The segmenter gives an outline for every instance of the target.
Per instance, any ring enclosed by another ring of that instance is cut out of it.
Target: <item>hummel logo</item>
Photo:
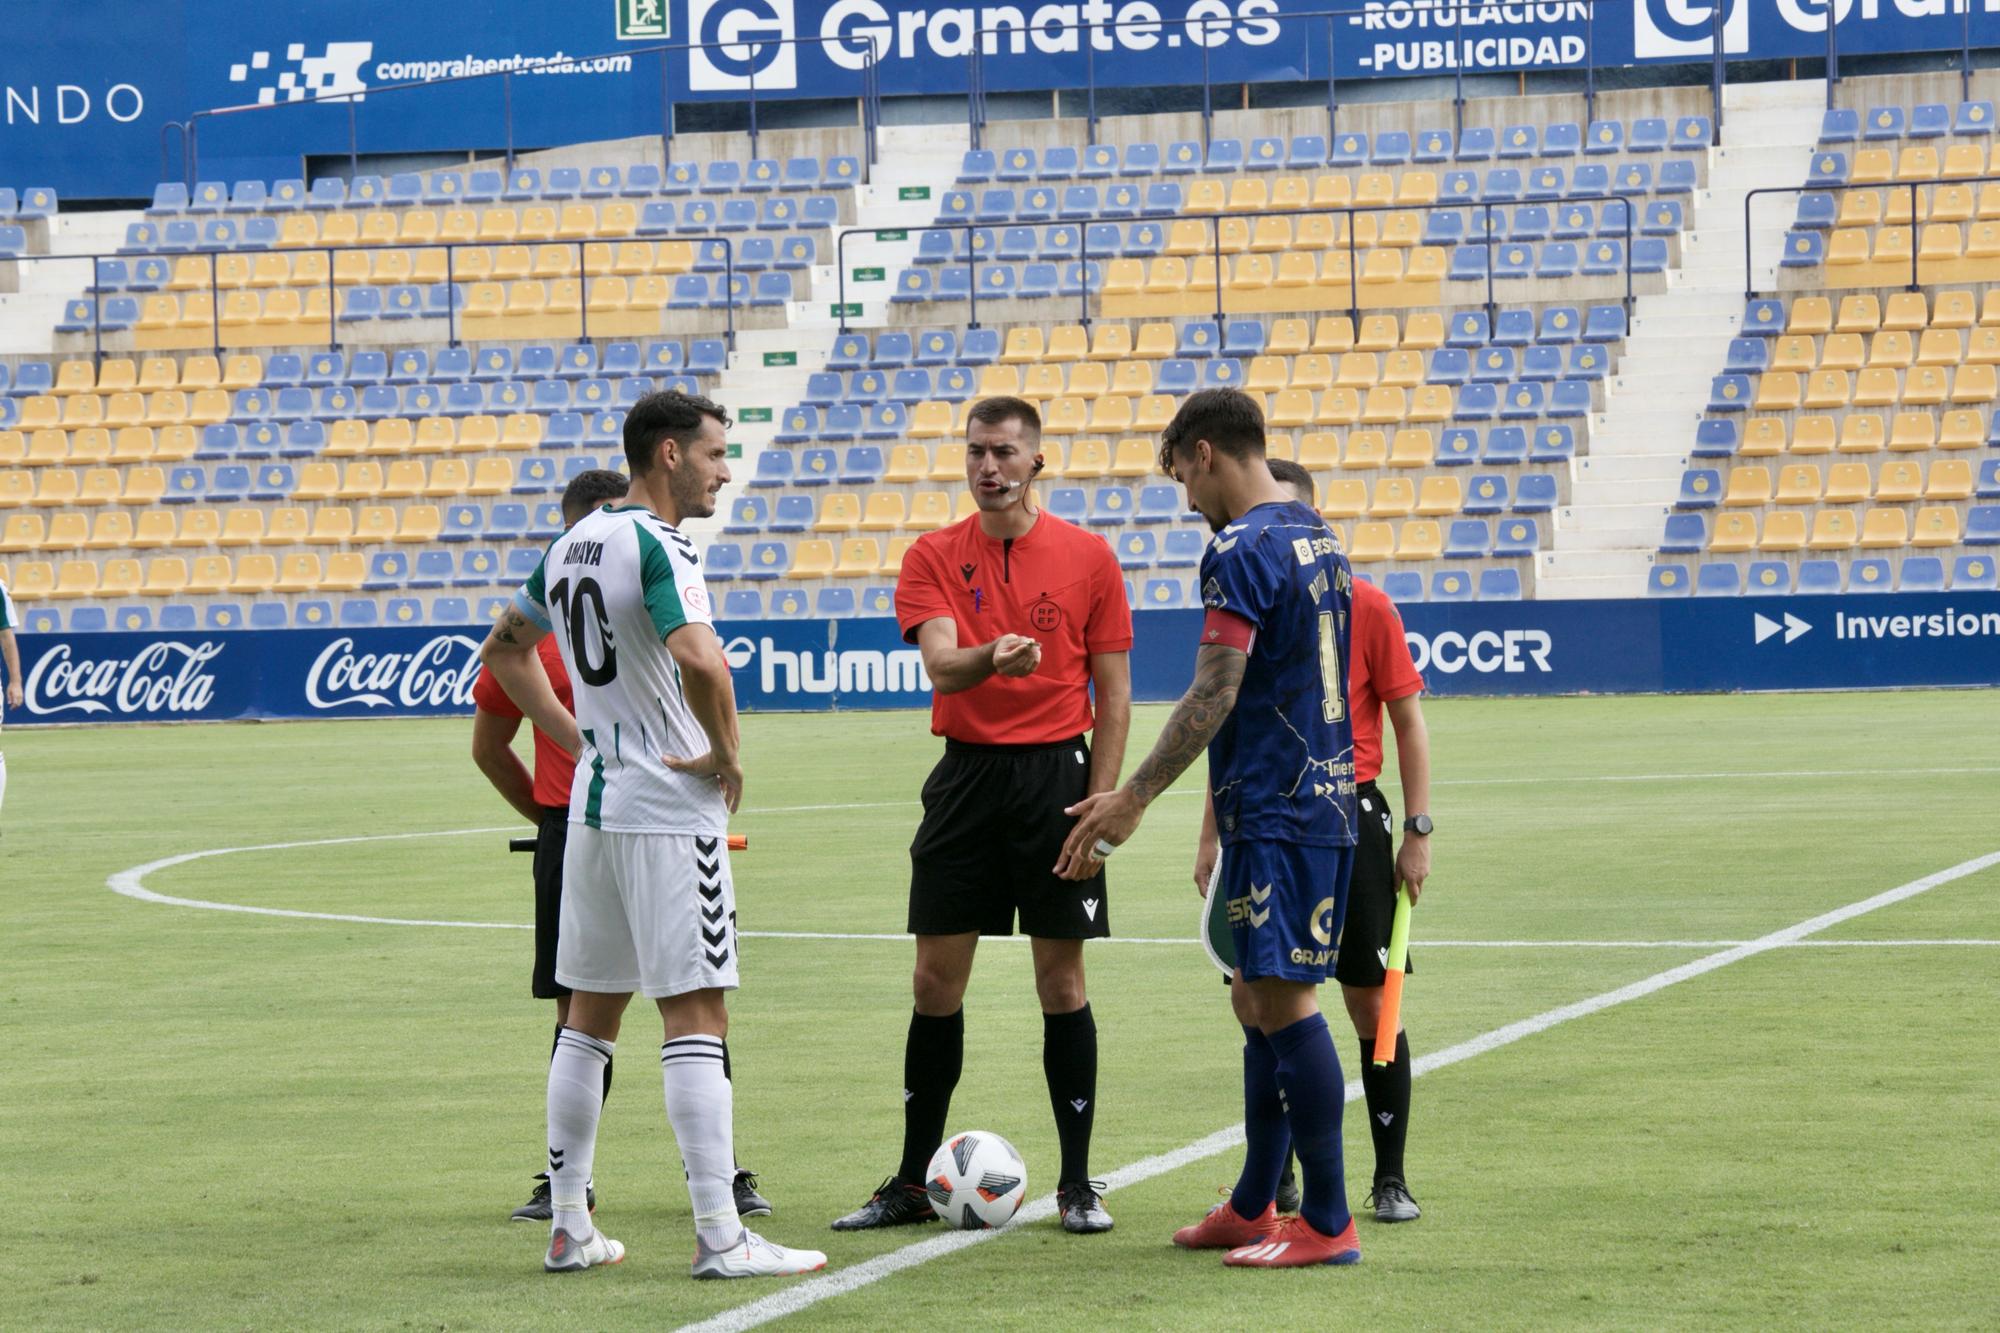
[[[1080,1114],[1088,1105],[1088,1099],[1079,1099],[1071,1099],[1071,1104],[1074,1110]]]
[[[1393,1113],[1385,1112],[1377,1113],[1375,1118],[1385,1127],[1391,1124],[1395,1118]]]
[[[1271,896],[1274,890],[1274,882],[1260,888],[1253,883],[1250,887],[1250,895],[1253,902],[1260,903],[1266,902]]]
[[[552,1173],[562,1169],[565,1152],[561,1149],[551,1147],[549,1151],[549,1159],[550,1169]]]
[[[1096,913],[1100,900],[1095,898],[1087,898],[1082,900],[1082,905],[1088,919],[1094,922]]]

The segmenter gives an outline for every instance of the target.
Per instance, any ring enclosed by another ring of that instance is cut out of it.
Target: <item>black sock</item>
[[[906,1044],[904,1083],[905,1130],[902,1161],[897,1175],[906,1182],[921,1182],[945,1131],[951,1097],[962,1071],[964,1020],[962,1008],[948,1016],[935,1017],[913,1012]]]
[[[1068,1014],[1044,1014],[1044,1067],[1060,1141],[1061,1161],[1058,1184],[1088,1180],[1089,1147],[1094,1119],[1098,1056],[1096,1028],[1089,1003]]]
[[[1406,1032],[1398,1032],[1394,1062],[1380,1069],[1373,1064],[1374,1038],[1359,1038],[1362,1078],[1375,1157],[1374,1180],[1377,1184],[1388,1178],[1405,1179],[1404,1156],[1411,1097],[1411,1078],[1409,1046]]]

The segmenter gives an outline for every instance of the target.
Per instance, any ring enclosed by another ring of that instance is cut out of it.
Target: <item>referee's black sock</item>
[[[1409,1045],[1406,1032],[1398,1032],[1393,1063],[1379,1069],[1373,1063],[1375,1040],[1371,1037],[1359,1037],[1363,1084],[1375,1157],[1374,1181],[1378,1184],[1388,1177],[1406,1181],[1404,1160],[1411,1095],[1411,1075]]]
[[[906,1045],[904,1081],[905,1134],[899,1177],[906,1182],[923,1182],[931,1159],[944,1135],[951,1097],[962,1072],[964,1020],[962,1007],[950,1015],[939,1017],[913,1012]]]
[[[1098,1059],[1097,1034],[1090,1005],[1086,1002],[1080,1009],[1066,1014],[1044,1014],[1044,1067],[1059,1138],[1061,1162],[1058,1184],[1088,1180],[1088,1157],[1094,1117]]]

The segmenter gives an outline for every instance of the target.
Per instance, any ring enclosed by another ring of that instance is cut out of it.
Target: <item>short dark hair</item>
[[[1192,450],[1197,441],[1206,439],[1216,450],[1241,460],[1265,456],[1265,426],[1262,408],[1255,397],[1233,388],[1216,388],[1198,391],[1186,398],[1161,436],[1159,462],[1162,472],[1173,475],[1173,453]]]
[[[977,400],[968,411],[968,421],[998,427],[1011,419],[1023,422],[1023,432],[1033,444],[1039,444],[1042,428],[1042,418],[1034,404],[1022,398],[1010,396],[995,396]]]
[[[629,490],[629,479],[622,473],[605,469],[591,469],[579,473],[568,482],[561,497],[561,508],[565,521],[573,523],[595,509],[611,501],[625,497]]]
[[[1316,495],[1316,487],[1308,470],[1293,460],[1275,457],[1267,457],[1267,465],[1273,478],[1282,484],[1302,491],[1308,498]]]
[[[674,390],[666,390],[644,395],[628,410],[623,429],[624,449],[628,464],[635,477],[654,467],[659,443],[669,436],[685,446],[700,431],[703,417],[713,418],[726,428],[733,423],[723,407],[707,397]]]

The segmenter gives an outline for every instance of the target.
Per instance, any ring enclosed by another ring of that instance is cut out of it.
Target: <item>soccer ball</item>
[[[934,1211],[951,1229],[978,1230],[1002,1226],[1013,1217],[1024,1199],[1027,1175],[1025,1163],[1014,1147],[999,1135],[980,1130],[951,1135],[930,1161],[925,1182]]]

